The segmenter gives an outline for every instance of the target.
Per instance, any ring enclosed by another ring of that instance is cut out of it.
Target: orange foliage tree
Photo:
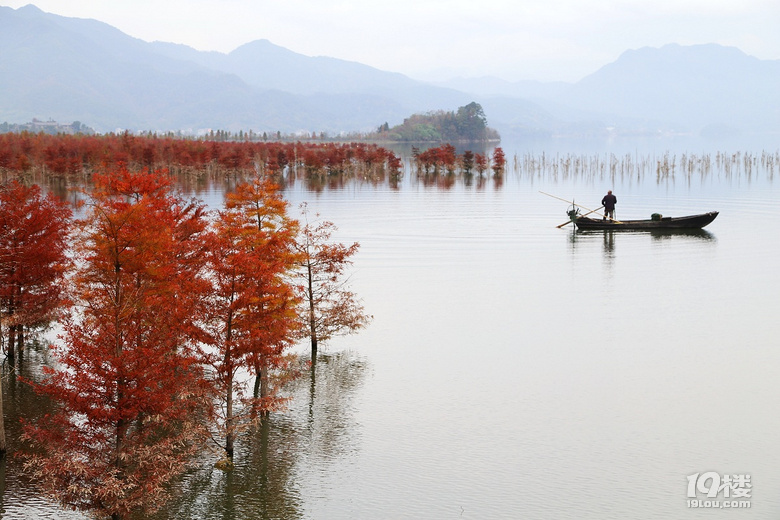
[[[303,307],[299,313],[301,321],[301,337],[310,339],[312,362],[316,362],[319,342],[323,342],[338,334],[349,334],[366,326],[372,317],[366,314],[362,305],[355,294],[349,290],[346,269],[352,264],[351,257],[359,250],[359,243],[356,242],[349,246],[331,241],[332,235],[337,229],[331,221],[309,222],[307,205],[303,204],[302,209],[306,222],[299,234],[296,246],[299,254],[298,269],[299,285]]]
[[[13,363],[16,350],[22,348],[26,329],[45,324],[53,320],[64,299],[63,282],[65,271],[69,263],[66,255],[67,241],[70,225],[71,212],[67,205],[51,196],[43,196],[38,186],[24,186],[14,180],[0,188],[0,312],[2,316],[2,325],[7,335],[7,352]]]
[[[500,175],[504,172],[506,163],[505,153],[501,147],[496,147],[493,152],[492,164],[492,168],[496,176]]]
[[[106,176],[97,176],[76,252],[78,269],[74,277],[74,301],[80,311],[64,321],[64,332],[60,344],[53,348],[58,364],[45,370],[46,378],[34,387],[59,405],[56,412],[25,428],[25,437],[35,448],[25,455],[25,468],[42,488],[65,506],[122,519],[135,512],[146,513],[156,510],[163,503],[170,481],[184,470],[198,446],[199,418],[203,409],[205,386],[195,349],[201,290],[206,287],[199,275],[199,237],[205,226],[202,206],[173,196],[168,178],[160,173],[118,171]]]
[[[488,167],[488,158],[484,154],[477,153],[475,156],[475,165],[477,172],[481,175],[487,171]]]
[[[257,179],[251,183],[240,184],[234,193],[228,194],[224,209],[219,214],[207,239],[206,258],[213,285],[208,306],[210,310],[205,329],[209,338],[204,360],[213,370],[218,397],[216,431],[225,442],[218,441],[228,458],[232,460],[236,433],[256,416],[266,414],[281,402],[270,382],[271,372],[285,368],[285,351],[293,344],[296,321],[296,296],[288,275],[295,261],[293,246],[298,224],[287,216],[287,204],[273,185],[266,181]],[[254,392],[249,396],[248,379],[242,373],[255,374]]]

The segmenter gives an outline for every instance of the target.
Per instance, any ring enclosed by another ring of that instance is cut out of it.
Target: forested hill
[[[475,102],[471,102],[467,105],[459,107],[456,111],[436,111],[423,114],[416,114],[404,120],[402,124],[391,127],[386,123],[378,129],[377,133],[368,137],[383,140],[410,142],[480,142],[500,139],[499,132],[487,126],[487,120],[481,105]]]

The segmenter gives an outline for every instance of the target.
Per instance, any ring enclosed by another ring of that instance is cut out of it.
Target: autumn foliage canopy
[[[200,455],[212,448],[229,465],[241,433],[284,405],[284,384],[307,368],[291,350],[303,338],[312,339],[312,363],[317,359],[316,343],[365,326],[370,318],[345,282],[346,271],[359,246],[332,243],[335,226],[329,222],[298,224],[276,183],[304,177],[310,186],[321,187],[342,176],[367,178],[399,173],[403,163],[392,153],[375,145],[330,143],[218,142],[130,135],[76,136],[0,133],[0,332],[10,358],[22,349],[27,333],[56,321],[61,331],[51,351],[54,362],[42,368],[43,378],[25,381],[54,404],[52,413],[23,424],[23,466],[34,482],[63,506],[117,519],[153,513],[165,503],[172,484]],[[208,210],[201,201],[184,197],[173,187],[214,175],[231,185],[221,210]],[[35,182],[49,186],[46,197]],[[79,219],[74,221],[70,203],[74,203]]]
[[[31,449],[22,453],[26,470],[45,491],[65,506],[119,519],[154,512],[164,504],[172,483],[209,444],[231,460],[239,433],[284,404],[283,384],[302,370],[289,351],[302,336],[322,341],[346,327],[356,329],[368,322],[360,305],[339,281],[357,248],[328,243],[335,228],[329,223],[302,227],[288,215],[288,204],[268,176],[255,176],[250,182],[237,184],[220,211],[208,212],[201,201],[188,200],[176,192],[168,172],[147,169],[132,170],[122,165],[92,174],[92,189],[80,191],[84,204],[71,236],[70,210],[52,197],[42,197],[38,188],[11,182],[0,190],[0,268],[3,323],[29,326],[57,319],[63,330],[52,350],[57,363],[45,368],[42,381],[27,381],[56,404],[56,411],[24,426],[24,437]],[[307,318],[314,315],[318,319],[313,330]]]
[[[43,196],[38,186],[26,186],[14,180],[0,187],[0,314],[7,341],[9,356],[13,359],[16,349],[21,348],[25,331],[48,323],[57,317],[57,313],[66,298],[63,281],[69,262],[67,255],[67,242],[70,226],[71,211],[66,204],[52,196]]]
[[[206,387],[196,348],[198,332],[193,319],[198,316],[198,270],[191,265],[194,249],[200,246],[195,237],[205,229],[201,208],[196,203],[187,203],[171,195],[167,177],[146,172],[135,174],[122,170],[110,176],[97,176],[76,250],[77,268],[73,281],[74,302],[78,310],[63,321],[65,333],[55,352],[59,363],[56,368],[45,368],[48,377],[35,388],[59,404],[59,411],[25,428],[25,435],[40,451],[28,456],[26,466],[39,483],[66,505],[80,509],[101,511],[120,519],[133,511],[154,511],[163,501],[167,483],[184,469],[190,456],[197,450],[198,416],[202,414]]]

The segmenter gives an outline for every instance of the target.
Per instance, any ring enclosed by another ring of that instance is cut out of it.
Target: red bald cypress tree
[[[287,204],[270,181],[258,180],[238,186],[235,192],[228,195],[224,208],[219,214],[207,239],[206,258],[213,285],[209,305],[211,313],[206,322],[210,348],[204,355],[205,363],[212,367],[218,394],[216,430],[225,443],[218,441],[229,459],[233,458],[235,437],[241,428],[279,405],[280,400],[271,383],[271,373],[285,372],[286,364],[285,352],[293,345],[297,302],[289,274],[295,265],[294,244],[297,222],[287,217]],[[248,379],[240,374],[254,374],[255,380],[254,390],[250,395]]]
[[[74,299],[79,311],[64,322],[65,333],[54,350],[58,363],[35,388],[58,403],[58,411],[34,424],[26,424],[25,436],[36,448],[26,456],[25,468],[38,483],[64,506],[122,519],[134,512],[153,512],[165,501],[167,484],[184,470],[197,447],[199,429],[197,420],[202,409],[203,378],[195,351],[200,281],[197,249],[204,226],[201,206],[174,197],[166,175],[146,172],[134,174],[122,169],[105,176],[97,176],[76,254],[79,267],[74,278]]]
[[[38,185],[26,186],[14,180],[0,187],[0,310],[9,358],[13,361],[16,353],[22,349],[26,330],[53,321],[64,302],[63,280],[69,263],[66,253],[68,236],[71,224],[71,212],[66,203],[59,200],[51,195],[43,196]]]
[[[298,255],[297,275],[300,282],[299,288],[301,296],[302,306],[299,313],[301,337],[310,339],[312,363],[316,362],[319,342],[324,342],[336,335],[353,333],[366,326],[371,322],[372,316],[365,313],[363,306],[356,294],[349,290],[347,270],[352,263],[351,257],[357,253],[360,244],[356,242],[349,246],[333,241],[332,235],[338,228],[330,221],[308,222],[308,208],[304,202],[302,209],[306,221],[297,239],[296,248]]]
[[[43,196],[38,185],[26,186],[14,180],[0,187],[0,325],[0,334],[6,342],[6,351],[13,366],[17,352],[21,353],[26,333],[29,329],[47,324],[54,319],[64,303],[63,281],[69,262],[66,254],[67,240],[70,227],[71,212],[65,203],[51,196]],[[0,387],[0,455],[6,451],[5,429],[2,414],[2,393]]]

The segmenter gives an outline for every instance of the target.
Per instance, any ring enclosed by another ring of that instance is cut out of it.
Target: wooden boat
[[[645,220],[615,220],[593,219],[585,216],[577,217],[574,221],[578,229],[585,230],[664,230],[687,229],[700,229],[709,224],[718,216],[719,212],[715,211],[702,214],[679,217],[662,217]]]

